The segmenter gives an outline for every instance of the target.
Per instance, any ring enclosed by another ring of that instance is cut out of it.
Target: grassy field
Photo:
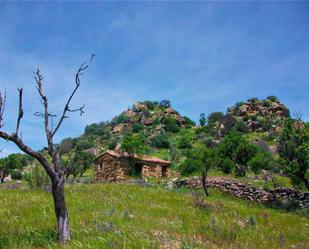
[[[72,233],[72,240],[68,248],[181,248],[185,249],[198,248],[309,248],[309,219],[295,214],[269,209],[255,204],[251,204],[213,190],[209,198],[200,197],[203,205],[197,205],[196,196],[186,190],[169,190],[159,187],[145,187],[133,184],[85,184],[85,185],[69,185],[66,190]],[[35,191],[34,190],[0,190],[1,205],[0,210],[0,248],[59,248],[56,243],[55,220],[50,193],[41,190]]]

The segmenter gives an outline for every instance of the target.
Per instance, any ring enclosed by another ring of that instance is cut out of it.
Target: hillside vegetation
[[[168,190],[158,186],[149,187],[133,184],[117,184],[100,184],[68,185],[66,191],[72,231],[72,240],[68,248],[116,248],[169,248],[173,249],[210,248],[308,248],[309,240],[309,224],[308,219],[294,214],[266,208],[228,196],[212,190],[212,195],[208,198],[182,190]],[[0,199],[5,200],[0,207],[1,220],[0,233],[0,249],[29,248],[57,248],[54,221],[54,211],[49,193],[41,190],[9,190],[0,192]]]

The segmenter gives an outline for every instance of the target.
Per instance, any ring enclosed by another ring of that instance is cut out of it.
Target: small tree
[[[47,145],[44,149],[46,153],[39,152],[34,150],[24,143],[19,133],[20,123],[24,115],[23,104],[23,89],[18,89],[19,97],[17,121],[15,131],[11,134],[1,130],[4,125],[3,121],[5,105],[5,93],[3,98],[0,92],[0,137],[5,140],[15,143],[23,152],[36,159],[44,169],[51,181],[53,198],[55,211],[58,227],[58,241],[62,244],[67,243],[70,239],[70,232],[68,215],[68,211],[66,205],[64,188],[65,180],[65,175],[64,168],[61,164],[59,152],[58,152],[54,143],[54,138],[57,133],[70,112],[80,112],[81,116],[84,112],[84,106],[76,109],[70,109],[71,100],[72,100],[80,86],[80,77],[88,67],[94,56],[92,55],[89,63],[84,63],[80,66],[75,75],[75,86],[67,101],[61,114],[55,126],[53,121],[56,116],[50,112],[48,99],[43,90],[43,77],[39,69],[36,70],[35,75],[36,86],[43,108],[43,112],[37,112],[33,115],[43,118],[45,135],[46,135]]]
[[[65,170],[66,178],[69,178],[70,175],[72,175],[74,179],[79,175],[80,176],[82,176],[86,171],[86,170],[90,168],[93,158],[94,160],[94,155],[90,153],[83,151],[75,151],[73,158],[70,159],[66,164]]]
[[[160,102],[160,106],[164,108],[170,108],[171,106],[171,102],[168,100],[164,99]]]
[[[139,134],[137,134],[127,133],[123,138],[121,142],[121,150],[124,152],[128,153],[129,159],[130,169],[130,173],[134,175],[136,174],[134,166],[135,164],[136,157],[141,154],[144,154],[147,149],[147,147],[145,144],[145,139]]]
[[[281,134],[279,138],[279,153],[283,160],[284,158],[284,169],[287,175],[290,177],[294,184],[303,183],[309,191],[309,172],[308,174],[309,166],[309,130],[307,125],[305,125],[300,121],[293,121],[292,119],[288,119],[285,123]]]
[[[206,113],[201,113],[200,115],[200,119],[199,120],[200,126],[204,127],[207,121],[205,114]]]

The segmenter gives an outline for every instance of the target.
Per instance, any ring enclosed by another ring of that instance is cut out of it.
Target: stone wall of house
[[[169,176],[170,170],[168,166],[166,166],[158,164],[148,164],[150,165],[145,164],[143,165],[142,176],[147,177],[154,177],[159,178],[163,177],[163,173],[162,168],[165,167],[166,167],[166,176]]]
[[[95,164],[94,165],[95,179],[97,180],[118,181],[126,180],[128,179],[129,171],[129,167],[128,162],[120,160],[117,159],[109,155],[105,155],[100,158],[100,160]]]
[[[234,196],[253,201],[261,203],[270,203],[276,199],[286,200],[288,199],[296,201],[299,207],[302,208],[309,207],[309,192],[304,192],[298,191],[294,189],[288,188],[276,188],[275,190],[268,192],[260,188],[255,187],[233,179],[223,178],[208,178],[206,185],[211,188],[217,188],[224,192],[228,193]],[[202,188],[202,183],[200,177],[193,177],[185,179],[179,179],[174,181],[174,186],[180,187],[183,186],[189,188]]]

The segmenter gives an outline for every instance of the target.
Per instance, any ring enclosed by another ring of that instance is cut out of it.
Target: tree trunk
[[[206,185],[207,172],[204,172],[203,170],[202,176],[202,180],[201,178],[202,182],[203,188],[206,196],[210,196],[209,195],[208,189]]]
[[[64,176],[59,176],[52,180],[52,191],[54,203],[56,218],[57,218],[58,230],[58,240],[60,244],[67,244],[70,240],[70,233],[68,216],[68,212],[66,206],[65,200],[64,185],[65,181]]]
[[[307,178],[305,177],[303,177],[303,181],[307,189],[309,190],[309,182]]]

